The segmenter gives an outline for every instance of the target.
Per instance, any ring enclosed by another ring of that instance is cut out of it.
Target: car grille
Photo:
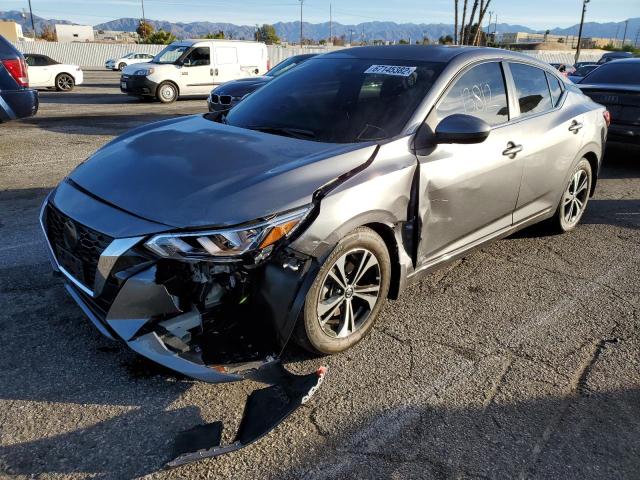
[[[227,106],[231,105],[232,101],[232,96],[228,95],[223,95],[211,94],[211,103],[215,104],[219,104]]]
[[[88,289],[93,290],[96,272],[100,255],[114,239],[91,229],[73,220],[49,204],[46,213],[46,225],[49,241],[54,254],[59,265]]]

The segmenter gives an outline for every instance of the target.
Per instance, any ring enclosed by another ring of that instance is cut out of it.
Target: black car
[[[583,78],[577,85],[583,92],[596,102],[606,106],[610,113],[611,123],[608,136],[609,140],[629,143],[640,144],[640,58],[629,58],[627,59],[610,61],[602,65]]]
[[[0,36],[0,123],[16,119],[35,115],[38,109],[38,95],[36,91],[28,88],[29,82],[26,64],[23,55],[10,44],[4,37]]]
[[[604,64],[614,60],[633,58],[634,55],[630,52],[626,52],[622,51],[623,52],[611,52],[603,54],[603,55],[597,63],[600,64]]]
[[[263,76],[243,78],[225,83],[213,89],[207,101],[210,112],[223,111],[230,109],[242,100],[248,94],[253,92],[265,84],[318,54],[303,54],[290,57],[281,62]]]

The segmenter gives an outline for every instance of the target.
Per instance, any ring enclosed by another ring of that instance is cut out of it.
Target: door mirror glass
[[[443,119],[437,126],[435,130],[435,137],[436,143],[443,144],[449,143],[462,144],[474,144],[483,142],[489,135],[491,128],[484,120],[474,116],[463,114],[453,114]]]

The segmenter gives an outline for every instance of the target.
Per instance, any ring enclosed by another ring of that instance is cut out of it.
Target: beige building
[[[577,47],[578,39],[577,35],[558,35],[538,33],[516,32],[511,33],[506,33],[498,34],[496,40],[499,45],[510,46],[516,48],[523,48],[528,47],[540,49],[557,49],[561,48],[566,49],[573,49]],[[614,39],[594,37],[582,37],[581,44],[581,48],[600,48],[606,45],[614,42]]]
[[[0,34],[8,40],[14,42],[18,41],[33,40],[30,38],[25,38],[23,34],[22,26],[16,22],[10,21],[0,21]]]

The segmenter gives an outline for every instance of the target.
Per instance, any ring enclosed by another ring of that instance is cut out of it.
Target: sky
[[[225,22],[244,25],[251,25],[281,21],[295,21],[300,19],[300,2],[296,0],[143,0],[146,17],[151,19],[187,22],[198,21]],[[328,21],[330,4],[332,4],[334,21],[344,24],[354,24],[371,21],[394,21],[400,23],[453,23],[453,0],[405,0],[401,3],[388,0],[304,0],[303,19],[308,22],[317,23]],[[520,24],[537,29],[571,26],[579,22],[582,0],[492,0],[490,9],[498,14],[498,23]],[[34,15],[49,18],[66,19],[77,23],[93,25],[122,17],[141,17],[141,0],[31,0]],[[640,0],[590,0],[585,21],[616,22],[640,15]],[[0,0],[0,8],[4,10],[28,10],[28,0]],[[461,10],[464,0],[460,0]]]

